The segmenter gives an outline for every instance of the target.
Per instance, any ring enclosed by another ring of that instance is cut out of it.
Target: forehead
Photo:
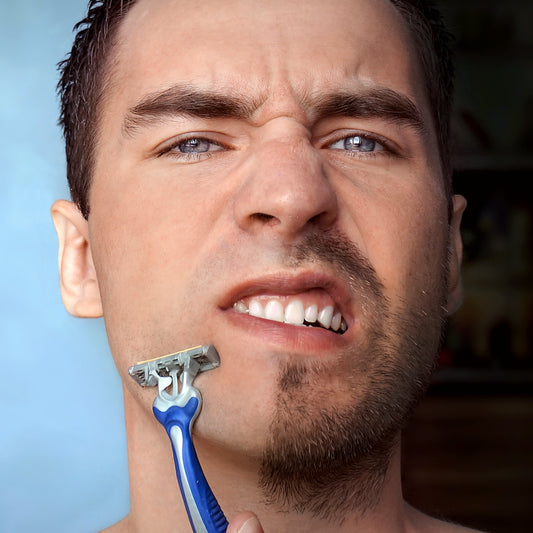
[[[133,106],[139,97],[184,82],[209,89],[235,91],[256,96],[289,93],[296,99],[322,92],[374,84],[395,89],[420,103],[422,99],[418,70],[408,32],[400,16],[388,0],[271,0],[265,1],[243,0],[206,0],[192,4],[183,0],[140,0],[131,10],[121,25],[115,50],[116,54],[112,76],[116,95],[125,106]]]

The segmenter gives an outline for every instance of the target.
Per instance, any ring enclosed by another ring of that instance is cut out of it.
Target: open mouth
[[[237,312],[255,317],[297,326],[322,328],[342,335],[347,329],[347,324],[340,311],[336,309],[334,305],[310,301],[294,297],[281,297],[269,295],[261,295],[238,300],[233,305],[233,309]]]

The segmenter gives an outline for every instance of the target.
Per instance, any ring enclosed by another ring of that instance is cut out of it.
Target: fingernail
[[[262,530],[259,522],[257,518],[255,517],[250,517],[240,528],[237,533],[257,533]]]

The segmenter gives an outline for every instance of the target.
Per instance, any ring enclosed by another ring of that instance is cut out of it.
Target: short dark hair
[[[72,200],[77,204],[84,217],[88,217],[90,209],[88,198],[94,163],[100,113],[110,72],[111,51],[115,44],[117,32],[121,22],[137,0],[89,0],[87,16],[74,26],[75,37],[71,51],[58,65],[60,76],[57,89],[60,100],[60,113],[59,124],[62,128],[65,141],[68,181]],[[451,174],[449,128],[453,90],[453,66],[450,35],[445,28],[441,15],[430,0],[390,0],[402,16],[410,30],[417,51],[425,82],[425,87],[432,113],[439,146],[442,170],[449,195],[451,196]]]
[[[390,0],[402,16],[410,31],[421,66],[426,92],[429,102],[440,152],[441,164],[447,194],[451,199],[452,189],[452,177],[453,171],[451,161],[450,132],[450,125],[454,92],[454,38],[446,27],[442,14],[432,1],[424,0]]]
[[[89,0],[87,16],[74,26],[75,37],[72,48],[67,57],[58,64],[60,77],[57,88],[60,99],[60,111],[59,124],[62,128],[65,141],[67,168],[67,178],[72,199],[78,206],[85,219],[90,212],[88,197],[93,170],[100,112],[110,72],[109,63],[119,25],[137,0]]]

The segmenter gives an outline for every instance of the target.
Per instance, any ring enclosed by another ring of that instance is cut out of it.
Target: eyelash
[[[331,148],[331,150],[339,152],[349,157],[363,158],[367,158],[385,156],[398,155],[399,151],[395,144],[386,138],[379,135],[366,132],[360,132],[354,131],[334,138],[329,140],[324,144],[324,148],[329,148],[338,142],[352,138],[359,137],[364,141],[371,141],[382,147],[380,149],[371,151],[357,150],[351,151],[347,149]]]
[[[232,149],[221,142],[215,141],[206,136],[196,135],[189,136],[177,139],[162,147],[160,151],[155,156],[159,158],[166,155],[184,162],[194,162],[211,158],[216,152]],[[352,150],[337,148],[331,148],[331,149],[349,157],[362,158],[373,158],[381,156],[398,155],[398,150],[392,142],[382,136],[365,132],[350,132],[348,133],[328,140],[323,144],[323,148],[327,149],[339,142],[352,138],[359,137],[364,141],[370,141],[379,145],[383,148],[371,151],[357,150]],[[177,147],[193,140],[206,142],[219,149],[202,152],[179,152],[173,150]]]
[[[229,147],[219,142],[213,140],[205,136],[197,135],[191,135],[189,136],[177,139],[165,145],[157,152],[156,157],[161,157],[166,155],[180,160],[186,162],[190,162],[204,160],[213,156],[216,152],[229,149]],[[212,146],[220,148],[215,150],[202,152],[179,152],[173,150],[177,147],[193,140],[201,142],[203,141],[208,143]]]

